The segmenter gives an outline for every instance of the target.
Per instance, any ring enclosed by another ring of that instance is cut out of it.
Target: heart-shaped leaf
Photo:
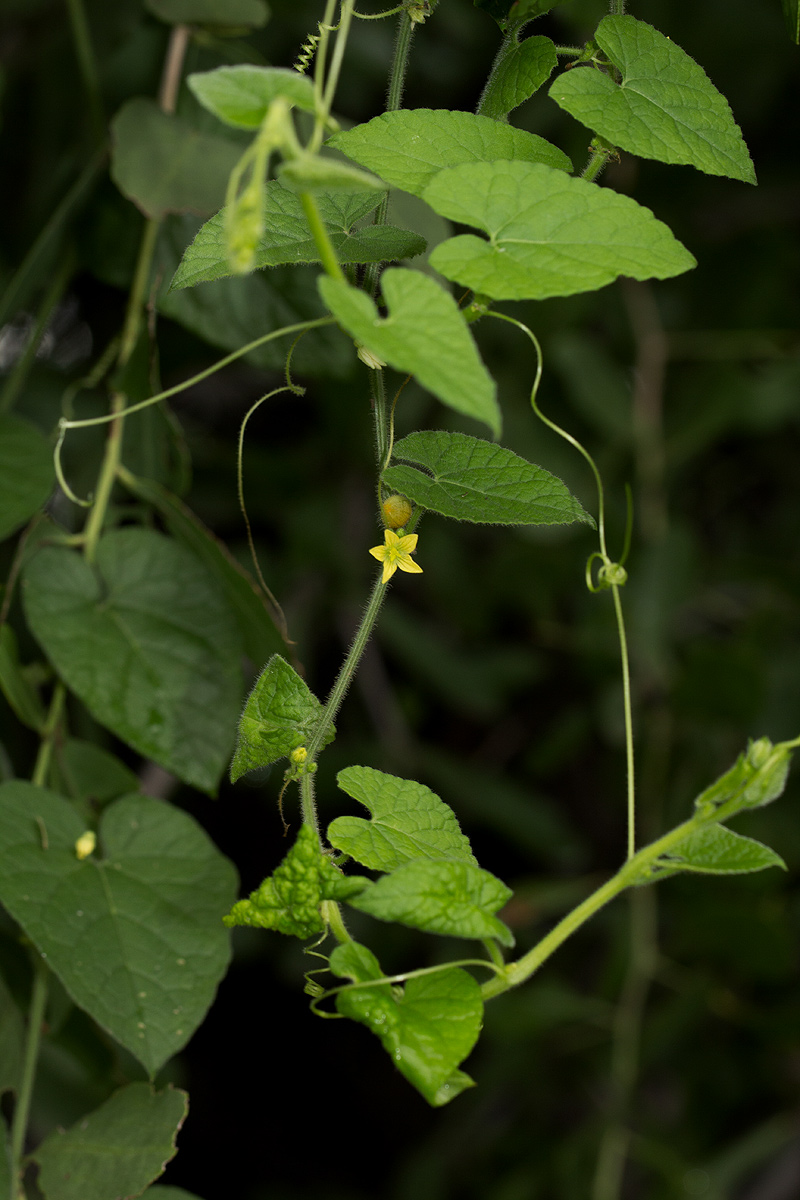
[[[192,818],[170,805],[143,795],[125,796],[105,810],[99,826],[98,853],[78,859],[75,846],[86,827],[70,804],[57,794],[25,782],[11,782],[0,786],[0,900],[45,958],[74,1001],[133,1054],[152,1073],[186,1044],[206,1013],[230,958],[229,937],[220,920],[235,898],[237,875]]]
[[[212,793],[229,758],[241,702],[240,641],[235,620],[214,579],[190,552],[166,537],[147,529],[125,528],[106,534],[99,543],[94,568],[76,551],[63,547],[45,547],[29,562],[24,575],[24,605],[30,628],[68,687],[77,694],[99,722],[188,783]]]

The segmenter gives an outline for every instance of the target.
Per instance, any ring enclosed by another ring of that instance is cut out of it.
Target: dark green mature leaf
[[[38,511],[48,498],[55,484],[52,451],[46,439],[33,425],[15,416],[0,414],[0,540],[4,539],[24,524]]]
[[[708,174],[726,176],[756,184],[754,166],[726,100],[711,82],[703,69],[677,45],[650,25],[629,15],[604,17],[593,39],[622,75],[619,86],[611,75],[590,66],[580,66],[561,75],[550,88],[550,95],[563,109],[614,145],[642,157],[677,164],[689,164]]]
[[[369,226],[355,231],[353,225],[376,208],[382,198],[373,192],[348,190],[317,195],[317,203],[338,260],[344,264],[390,261],[413,256],[425,250],[425,240],[413,233],[390,226]],[[299,197],[275,180],[266,186],[265,229],[255,254],[254,268],[271,267],[283,264],[315,263],[320,261],[318,248],[311,234]],[[225,209],[205,223],[185,253],[169,288],[173,291],[230,275],[225,229]]]
[[[432,1106],[441,1107],[475,1082],[457,1067],[470,1052],[478,1038],[482,1024],[483,1008],[480,987],[472,976],[460,968],[452,968],[441,972],[408,980],[401,994],[386,984],[370,988],[353,988],[337,993],[336,1005],[339,1012],[367,1026],[377,1035],[398,1069]],[[366,947],[350,942],[334,948],[330,961],[331,970],[337,975],[358,982],[381,979],[382,973],[378,961]]]
[[[155,508],[162,516],[172,536],[185,545],[204,565],[217,581],[237,622],[245,653],[255,665],[262,663],[285,644],[261,593],[251,575],[235,560],[226,547],[179,498],[154,481],[126,475],[125,485]]]
[[[159,219],[168,213],[190,212],[205,217],[220,208],[224,200],[228,179],[241,154],[241,146],[223,137],[199,132],[186,119],[164,113],[153,100],[137,97],[125,103],[112,120],[112,156],[111,175],[118,188],[148,217]]]
[[[73,1000],[124,1046],[152,1073],[184,1046],[205,1015],[230,958],[229,938],[220,921],[236,894],[236,872],[191,817],[170,805],[140,794],[121,798],[104,811],[98,831],[98,853],[79,860],[75,847],[86,826],[70,804],[56,793],[19,781],[0,786],[0,900],[42,954]]]
[[[83,701],[97,720],[139,751],[193,785],[212,793],[228,760],[241,701],[240,641],[234,619],[214,579],[188,550],[160,534],[145,529],[127,528],[108,533],[100,540],[94,568],[78,552],[62,547],[46,547],[35,555],[24,570],[24,605],[30,628],[69,688]]]
[[[717,814],[722,821],[742,810],[764,806],[779,797],[784,790],[792,757],[791,752],[781,743],[774,746],[768,738],[763,737],[749,744],[747,752],[739,756],[735,764],[708,788],[695,799],[695,809],[706,815]]]
[[[719,824],[711,824],[697,830],[674,846],[657,861],[656,867],[710,874],[737,874],[758,871],[773,866],[787,867],[783,859],[770,848],[757,840],[739,835]]]
[[[16,1091],[19,1081],[23,1058],[24,1035],[25,1031],[22,1016],[3,978],[0,974],[0,1093],[10,1089]],[[3,1143],[5,1135],[5,1126],[0,1123],[0,1165],[2,1161]]]
[[[337,133],[328,143],[377,174],[391,185],[420,196],[439,170],[467,163],[519,160],[547,165],[560,170],[572,171],[572,163],[562,152],[540,137],[483,116],[448,110],[415,109],[388,112],[348,131]]]
[[[792,40],[797,44],[800,44],[800,0],[782,0],[783,11]]]
[[[382,274],[381,287],[389,314],[383,319],[370,297],[362,291],[326,276],[319,279],[319,289],[330,310],[350,335],[395,369],[413,374],[420,384],[453,409],[485,423],[498,436],[501,420],[494,382],[484,367],[469,329],[452,296],[431,278],[407,269],[391,268]]]
[[[32,1158],[40,1167],[39,1184],[48,1200],[107,1200],[138,1195],[151,1181],[161,1175],[167,1163],[177,1153],[176,1136],[188,1112],[188,1097],[185,1092],[168,1087],[159,1093],[146,1083],[130,1083],[117,1091],[101,1106],[66,1131],[56,1130],[39,1146]]]
[[[600,289],[622,274],[637,279],[672,277],[696,265],[695,259],[653,214],[630,198],[541,165],[522,162],[475,163],[440,172],[424,191],[424,198],[439,214],[486,231],[489,241],[467,234],[440,243],[431,256],[431,265],[443,275],[495,299],[540,299]]]
[[[51,764],[52,782],[58,791],[89,812],[121,796],[138,791],[141,786],[138,777],[115,756],[94,743],[72,738],[66,738],[55,746]]]
[[[144,5],[147,10],[160,19],[170,24],[187,24],[262,27],[269,17],[269,8],[264,0],[144,0]]]
[[[394,921],[432,933],[467,938],[495,938],[508,947],[514,945],[514,938],[507,926],[494,915],[512,896],[511,890],[493,875],[467,860],[417,858],[400,866],[349,900],[351,906],[385,921]]]
[[[392,466],[382,473],[384,482],[424,508],[455,519],[479,523],[510,524],[555,524],[579,521],[594,525],[593,520],[562,482],[541,467],[529,463],[503,447],[458,432],[422,431],[410,434],[394,445],[393,456],[414,463],[416,467]]]
[[[467,838],[461,831],[454,813],[436,794],[420,783],[399,778],[368,767],[354,766],[339,772],[337,782],[341,789],[367,807],[373,816],[371,820],[347,816],[338,817],[328,826],[327,837],[332,845],[369,868],[391,872],[402,864],[417,858],[450,858],[476,863]]]
[[[481,114],[497,120],[501,119],[531,97],[546,81],[558,64],[554,43],[546,37],[536,36],[527,39],[512,48],[494,72],[481,98],[480,107]]]
[[[145,1190],[143,1196],[149,1200],[202,1200],[196,1194],[190,1193],[184,1189],[156,1184]]]
[[[249,926],[272,930],[302,939],[324,932],[326,925],[320,913],[320,904],[324,899],[344,900],[362,890],[369,882],[364,878],[343,875],[321,851],[316,833],[309,825],[302,825],[293,846],[281,863],[247,899],[236,902],[231,911],[223,920],[226,927]]]
[[[22,723],[35,730],[42,730],[45,720],[45,712],[38,694],[25,676],[19,661],[16,636],[8,623],[0,626],[0,688],[9,705]]]
[[[281,96],[291,104],[312,114],[315,110],[314,88],[311,80],[290,69],[258,66],[249,64],[223,66],[211,71],[192,74],[187,77],[187,83],[200,103],[222,121],[237,128],[255,130],[261,125],[271,104]]]
[[[322,714],[322,705],[298,674],[281,656],[276,654],[271,658],[257,680],[248,698],[239,723],[237,744],[230,770],[230,778],[233,783],[248,771],[268,765],[290,754],[293,749],[305,745],[311,738]],[[331,726],[325,738],[325,746],[333,740],[336,731]]]
[[[267,332],[326,315],[317,290],[318,272],[313,267],[293,266],[276,267],[267,274],[258,272],[243,276],[219,279],[179,291],[166,291],[188,242],[198,230],[192,218],[173,216],[167,220],[159,246],[159,265],[163,272],[163,289],[157,300],[158,310],[213,345],[235,351]],[[351,371],[354,358],[352,344],[332,325],[308,332],[298,342],[291,362],[296,372],[310,375],[341,376]],[[282,370],[292,339],[282,338],[265,344],[247,355],[243,361],[256,366]]]

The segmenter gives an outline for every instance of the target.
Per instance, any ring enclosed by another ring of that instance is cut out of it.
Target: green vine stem
[[[497,52],[476,108],[476,115],[483,115],[485,110],[487,98],[490,94],[493,81],[506,59],[519,45],[518,35],[520,26],[514,26],[505,33]],[[507,122],[509,118],[507,114],[503,119]]]
[[[42,732],[40,744],[32,776],[32,783],[37,786],[43,786],[46,782],[52,757],[53,746],[63,711],[66,694],[66,690],[64,685],[59,679],[54,688],[48,713]]]
[[[33,976],[31,996],[28,1014],[28,1026],[19,1089],[10,1134],[10,1200],[26,1200],[21,1180],[25,1138],[27,1129],[37,1062],[48,992],[48,968],[35,950],[31,956],[33,964]]]
[[[342,282],[346,282],[344,274],[337,258],[314,197],[311,192],[302,192],[299,197],[323,266],[327,274]]]
[[[99,76],[84,6],[82,0],[66,0],[76,53],[96,138],[99,142],[105,138],[105,122]]]
[[[589,159],[584,169],[581,173],[581,178],[589,182],[594,181],[600,174],[613,154],[611,150],[593,147],[591,147]]]
[[[508,315],[492,311],[486,315],[508,322],[522,331],[532,341],[537,357],[537,368],[530,399],[533,410],[541,421],[575,448],[584,457],[594,476],[598,498],[598,532],[601,563],[598,586],[593,584],[591,578],[591,565],[596,555],[591,556],[587,565],[587,585],[592,592],[609,586],[612,594],[620,648],[623,694],[626,753],[627,791],[627,854],[629,861],[635,853],[636,806],[632,707],[629,658],[626,631],[619,589],[626,577],[622,563],[613,563],[608,554],[605,530],[605,503],[602,479],[593,458],[578,440],[546,416],[538,406],[537,397],[543,370],[543,355],[537,338],[527,326]],[[623,561],[626,553],[629,536],[626,532],[626,546]]]

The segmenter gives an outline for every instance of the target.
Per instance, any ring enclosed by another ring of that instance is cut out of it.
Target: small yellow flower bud
[[[85,831],[77,840],[74,847],[76,856],[79,860],[83,860],[92,854],[95,850],[97,841],[96,834],[92,831]]]
[[[303,746],[299,746],[292,750],[290,754],[290,760],[293,764],[298,766],[304,764],[307,758],[307,749]]]
[[[386,526],[392,529],[403,528],[412,515],[412,504],[403,496],[395,493],[382,502],[382,513]]]

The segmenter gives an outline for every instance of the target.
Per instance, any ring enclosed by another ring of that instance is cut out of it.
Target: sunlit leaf
[[[503,118],[528,99],[544,84],[558,64],[554,43],[546,37],[533,36],[512,47],[493,74],[481,99],[481,114],[497,120]]]
[[[231,782],[235,781],[248,771],[267,765],[289,755],[295,748],[305,745],[311,738],[322,714],[322,705],[298,674],[281,656],[276,654],[270,660],[260,675],[249,696],[239,722],[238,738],[230,772]],[[328,744],[336,734],[332,726],[326,735],[324,744]]]
[[[271,104],[279,97],[286,99],[290,104],[308,112],[315,111],[314,87],[311,80],[290,69],[258,66],[249,64],[239,64],[232,66],[223,66],[211,71],[191,74],[187,77],[188,86],[203,106],[224,122],[237,128],[255,130],[261,125]]]
[[[727,101],[711,82],[703,69],[670,39],[646,23],[630,15],[604,17],[593,38],[621,74],[619,85],[611,74],[591,66],[579,66],[560,75],[550,87],[550,96],[566,111],[614,145],[642,157],[675,164],[689,164],[709,174],[726,176],[755,184],[756,178],[752,162]]]
[[[370,810],[372,820],[348,816],[337,817],[328,827],[327,836],[332,845],[369,868],[388,871],[416,858],[453,858],[475,863],[468,839],[461,831],[454,813],[436,794],[420,783],[399,778],[367,767],[355,766],[339,772],[337,779],[339,787]]]

